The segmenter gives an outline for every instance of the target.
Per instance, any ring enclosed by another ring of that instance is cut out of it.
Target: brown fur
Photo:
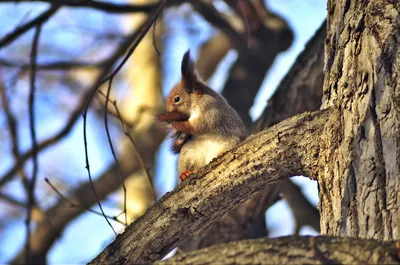
[[[175,154],[176,154],[180,153],[182,146],[190,139],[191,135],[189,134],[184,133],[180,131],[176,131],[172,137],[173,141],[171,148],[171,151]]]
[[[173,137],[174,138],[172,150],[180,153],[179,157],[178,166],[179,174],[188,171],[194,172],[209,162],[220,154],[226,152],[237,144],[246,137],[247,132],[241,120],[235,110],[231,108],[224,98],[219,94],[210,88],[198,78],[194,68],[194,62],[190,57],[190,53],[188,50],[183,57],[181,69],[182,75],[181,81],[173,87],[167,101],[166,113],[162,114],[159,119],[171,123],[176,132]]]
[[[178,111],[173,111],[171,112],[167,112],[161,113],[158,117],[159,120],[162,121],[170,123],[172,122],[187,121],[189,118],[189,116],[185,114]]]

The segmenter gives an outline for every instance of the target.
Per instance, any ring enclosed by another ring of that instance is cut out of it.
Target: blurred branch
[[[248,49],[245,44],[245,40],[242,34],[235,30],[229,22],[222,17],[220,13],[216,10],[212,4],[208,4],[200,0],[194,0],[189,2],[208,22],[228,36],[230,40],[233,47],[240,52]]]
[[[6,194],[2,193],[0,193],[0,199],[1,199],[15,206],[16,206],[26,209],[27,206],[26,203],[25,203],[14,198]]]
[[[90,212],[103,217],[103,214],[94,210],[90,208],[85,208],[75,203],[65,196],[52,184],[48,178],[45,178],[46,183],[50,186],[50,188],[61,198],[59,199],[63,200],[71,205],[69,207],[78,208],[85,211]],[[121,224],[126,226],[126,224],[125,223],[120,221],[116,216],[111,216],[107,215],[107,219],[108,218]]]
[[[12,152],[15,163],[16,162],[20,160],[19,144],[18,137],[18,127],[17,120],[13,113],[9,104],[9,100],[7,96],[6,89],[4,85],[4,82],[0,82],[0,95],[3,106],[4,111],[6,115],[7,120],[8,128],[10,132],[12,143]],[[29,189],[28,184],[29,186],[29,181],[26,173],[23,167],[18,172],[21,176],[22,180],[21,180],[24,187],[27,191]]]
[[[293,33],[284,19],[266,9],[257,11],[262,13],[266,16],[261,16],[256,13],[252,5],[253,1],[243,1],[243,5],[248,6],[246,10],[251,11],[252,9],[255,13],[247,14],[247,17],[252,17],[252,24],[257,23],[257,26],[251,25],[251,36],[251,46],[246,50],[242,52],[239,51],[237,59],[229,71],[228,78],[223,89],[222,94],[231,105],[238,113],[242,119],[246,126],[250,126],[251,120],[249,113],[250,108],[253,106],[254,100],[263,82],[268,71],[279,54],[289,48],[293,39]]]
[[[31,218],[32,210],[35,204],[35,190],[37,178],[38,170],[38,161],[36,129],[35,116],[35,105],[36,83],[36,65],[39,39],[42,27],[40,22],[36,27],[36,28],[32,44],[31,53],[31,60],[30,83],[30,88],[28,102],[29,100],[29,124],[33,155],[32,153],[33,165],[32,176],[28,186],[27,195],[28,199],[27,206],[26,233],[26,247],[25,245],[26,257],[25,262],[30,265],[31,257],[30,253],[31,251],[30,245],[31,229],[30,225],[31,223]]]
[[[116,119],[122,123],[129,128],[131,128],[136,124],[128,122],[126,118],[122,116],[122,114],[117,111],[115,107],[113,108],[115,109],[108,109],[109,114],[110,114]],[[96,97],[97,100],[100,106],[95,106],[96,110],[100,111],[101,110],[99,109],[104,110],[105,103],[106,99],[106,94],[104,94],[104,92],[100,90],[98,90],[99,97]],[[114,100],[109,99],[113,104],[114,105],[116,104],[116,100],[112,99]]]
[[[137,164],[140,169],[140,163],[135,164],[130,157],[121,157],[111,168],[100,177],[93,182],[89,174],[89,182],[80,186],[76,192],[74,192],[69,201],[79,201],[78,205],[82,205],[83,208],[87,208],[96,202],[101,206],[100,201],[111,192],[120,187],[121,183],[114,180],[115,174],[121,174],[121,182],[128,175],[127,172],[131,173],[138,170]],[[69,209],[65,208],[66,201],[64,200],[48,211],[46,216],[51,219],[52,226],[50,227],[46,224],[39,224],[31,238],[32,250],[33,260],[37,263],[42,263],[46,261],[46,256],[47,252],[52,245],[54,241],[66,224],[78,215],[82,213],[82,209],[77,209],[69,207]],[[108,103],[112,80],[128,59],[141,39],[148,30],[161,11],[163,6],[162,3],[156,11],[145,21],[137,32],[129,43],[134,43],[118,66],[105,78],[107,72],[99,77],[99,81],[89,90],[84,107],[84,122],[86,118],[87,110],[91,100],[101,84],[110,80],[105,102]],[[165,135],[164,129],[160,133],[160,129],[150,128],[152,132],[148,132],[140,137],[145,138],[151,137],[151,143],[147,140],[140,139],[136,142],[139,153],[153,154]],[[85,137],[86,167],[90,175],[88,160],[87,147],[87,142]],[[18,255],[14,261],[18,263],[24,255],[24,251]],[[145,158],[148,162],[149,157]],[[84,124],[84,133],[86,128]],[[55,212],[62,211],[56,214]],[[102,210],[102,215],[105,215]]]
[[[93,185],[89,162],[89,157],[87,145],[87,114],[89,106],[94,96],[98,90],[101,85],[108,82],[108,86],[105,103],[105,110],[104,119],[105,127],[110,148],[114,158],[118,171],[120,178],[121,183],[124,188],[125,197],[126,199],[126,190],[122,176],[122,174],[118,160],[116,157],[108,127],[108,108],[109,98],[112,86],[113,79],[119,72],[128,60],[136,48],[152,26],[157,19],[163,8],[167,0],[162,0],[160,4],[156,10],[150,14],[144,24],[129,50],[117,67],[113,70],[111,74],[101,81],[98,85],[94,87],[88,99],[82,114],[83,118],[83,133],[85,156],[86,165],[85,168],[87,169],[89,180],[92,185],[92,190],[97,200],[98,205],[105,218],[106,221],[115,233],[114,229],[111,224],[108,220],[104,213],[103,209],[96,190]],[[126,213],[126,208],[124,210]]]
[[[67,70],[83,68],[83,69],[92,68],[104,67],[108,62],[109,58],[106,59],[101,61],[95,62],[89,62],[81,61],[83,62],[75,61],[58,61],[47,63],[37,64],[36,67],[37,70]],[[9,60],[0,58],[0,64],[4,67],[12,67],[19,68],[22,70],[29,70],[31,66],[30,65],[29,63],[22,63],[10,61]]]
[[[35,18],[28,22],[16,28],[11,32],[1,39],[0,40],[0,48],[1,48],[8,45],[21,35],[37,25],[42,24],[45,22],[52,16],[57,12],[60,7],[58,4],[54,4],[50,8]],[[4,1],[0,0],[0,2],[11,2],[9,1]],[[52,1],[52,5],[54,2],[55,1]]]
[[[88,181],[81,184],[75,189],[71,191],[67,199],[82,207],[80,208],[71,208],[69,203],[64,200],[60,200],[52,207],[46,211],[44,220],[38,224],[35,230],[32,234],[31,240],[32,244],[32,255],[39,264],[44,264],[46,261],[46,255],[48,251],[60,234],[71,221],[84,212],[82,209],[88,208],[96,203],[96,197],[93,195],[91,183]],[[156,151],[166,135],[166,130],[155,124],[147,130],[134,135],[137,149],[146,164],[149,164]],[[120,182],[116,181],[115,177],[118,173],[118,169],[114,163],[102,173],[93,183],[93,185],[97,192],[99,199],[102,200],[112,192],[116,191],[120,186]],[[133,173],[141,169],[141,165],[137,159],[132,159],[132,152],[126,152],[119,157],[122,174],[124,179]],[[21,259],[24,255],[23,250],[15,259],[13,263],[20,263]]]
[[[320,231],[320,216],[319,212],[308,200],[304,195],[299,187],[289,180],[282,182],[279,189],[292,211],[296,224],[294,234],[297,235],[299,234],[301,228],[307,225],[311,227],[319,233]]]
[[[324,41],[326,37],[326,23],[324,21],[313,37],[309,40],[301,54],[297,58],[290,70],[282,80],[275,92],[269,100],[267,105],[262,114],[253,125],[253,133],[273,125],[293,115],[307,111],[313,111],[319,109],[322,101],[322,91],[324,72],[323,74],[324,52]]]
[[[221,32],[219,32],[212,37],[205,43],[201,46],[198,57],[196,63],[196,68],[201,78],[204,78],[204,80],[208,80],[214,73],[218,66],[221,61],[232,47],[231,43],[225,34]]]
[[[309,40],[301,54],[297,58],[290,70],[282,80],[277,89],[269,101],[261,116],[252,124],[252,132],[258,132],[264,129],[272,126],[294,115],[308,111],[315,111],[319,109],[322,101],[323,72],[324,56],[324,41],[326,37],[326,24],[324,21],[313,37]],[[286,182],[271,185],[266,187],[265,193],[275,190],[283,194],[288,203],[295,218],[296,224],[295,233],[298,233],[302,226],[308,225],[319,232],[319,213],[317,209],[309,203],[297,185],[290,180],[284,181]]]
[[[98,76],[97,80],[95,80],[92,86],[85,91],[87,92],[82,95],[81,100],[77,106],[71,114],[68,120],[62,129],[57,133],[51,137],[38,144],[37,149],[38,153],[50,146],[56,143],[70,132],[73,127],[78,120],[85,106],[86,106],[87,100],[92,93],[93,89],[98,86],[98,85],[111,70],[116,61],[123,55],[130,46],[133,40],[137,38],[138,31],[135,31],[128,36],[117,48],[113,54],[108,58],[101,72]],[[0,187],[2,186],[12,179],[19,169],[23,167],[24,163],[33,155],[33,150],[31,149],[20,155],[20,159],[16,162],[14,166],[5,173],[0,179]]]
[[[9,99],[7,97],[6,90],[4,85],[3,80],[1,80],[0,85],[0,94],[3,107],[7,120],[8,128],[10,132],[12,143],[12,152],[15,160],[18,160],[19,154],[19,144],[17,134],[18,136],[17,129],[17,122],[15,117],[11,110],[9,103]]]
[[[113,104],[119,119],[121,123],[121,125],[124,131],[125,136],[127,136],[132,144],[133,150],[142,168],[143,172],[144,172],[149,183],[151,187],[153,200],[155,202],[157,198],[156,197],[156,193],[154,185],[149,170],[145,165],[144,161],[141,155],[138,151],[137,145],[136,144],[131,133],[128,128],[127,124],[123,119],[116,103],[116,101],[113,101]],[[126,200],[124,200],[124,203],[126,203]]]
[[[154,11],[159,7],[160,3],[155,3],[143,5],[121,4],[100,1],[88,0],[82,0],[78,1],[74,0],[56,0],[58,1],[50,0],[0,0],[0,2],[14,2],[18,3],[27,2],[39,2],[53,4],[56,2],[58,6],[75,7],[91,8],[96,10],[103,11],[109,13],[122,13],[143,12],[148,13]]]

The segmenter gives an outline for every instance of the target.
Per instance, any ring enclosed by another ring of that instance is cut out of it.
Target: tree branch
[[[57,61],[46,63],[36,65],[37,70],[60,70],[83,69],[91,69],[100,67],[104,67],[108,61],[108,57],[107,59],[100,61],[91,62],[87,61]],[[4,67],[15,68],[19,68],[22,70],[30,70],[31,65],[29,63],[19,62],[14,62],[0,57],[0,65]]]
[[[233,47],[239,51],[246,51],[247,49],[245,44],[245,40],[243,34],[235,30],[228,21],[223,18],[220,13],[216,10],[212,4],[205,3],[201,0],[194,0],[190,2],[193,7],[211,24],[226,34],[229,38]]]
[[[193,265],[224,264],[358,264],[362,265],[367,264],[400,264],[396,242],[392,241],[384,242],[379,242],[375,240],[350,238],[344,238],[320,236],[316,237],[305,237],[292,236],[270,239],[247,240],[218,245],[203,249],[179,255],[162,262],[155,263],[161,265],[168,265],[177,264],[184,265],[189,264]]]
[[[81,1],[71,0],[56,0],[58,1],[50,0],[13,0],[15,1],[9,0],[0,0],[0,2],[18,2],[16,3],[25,2],[38,2],[54,4],[56,2],[58,6],[73,7],[89,8],[110,13],[129,13],[140,12],[149,13],[157,9],[160,3],[159,2],[155,3],[137,5],[129,4],[120,4],[108,2],[98,1],[89,1],[85,0]],[[171,4],[183,1],[171,0]]]
[[[91,185],[89,181],[80,185],[75,189],[71,191],[67,201],[62,199],[58,201],[55,205],[46,211],[45,216],[42,222],[38,224],[31,237],[31,254],[36,263],[43,264],[46,262],[46,255],[48,251],[65,227],[75,218],[84,212],[84,209],[91,207],[96,202],[96,198],[93,194]],[[134,135],[136,142],[137,150],[141,155],[146,164],[151,161],[155,153],[165,136],[166,132],[156,124],[144,131],[139,132]],[[104,199],[112,192],[117,190],[121,185],[117,178],[118,170],[114,163],[100,177],[93,181],[93,185],[97,193],[100,200]],[[131,159],[135,155],[130,152],[127,152],[119,157],[120,166],[124,179],[142,168],[141,165],[137,159]],[[21,251],[12,263],[20,264],[25,253]],[[70,201],[81,207],[71,207]]]
[[[267,106],[260,117],[253,126],[253,131],[258,131],[271,126],[287,118],[299,113],[306,111],[313,111],[320,108],[322,100],[322,91],[324,75],[323,71],[324,55],[324,41],[326,38],[326,20],[307,44],[303,51],[298,57],[288,73],[282,80],[278,88],[269,101]]]
[[[28,102],[29,106],[29,123],[32,146],[33,155],[32,156],[33,165],[32,176],[29,182],[27,192],[27,198],[28,196],[27,205],[26,232],[26,244],[25,248],[26,256],[25,262],[30,264],[30,254],[31,218],[32,210],[36,202],[35,194],[35,190],[37,179],[37,175],[39,170],[37,148],[38,144],[37,143],[35,116],[36,115],[35,108],[36,81],[36,64],[39,42],[40,33],[42,28],[42,24],[40,22],[36,27],[36,29],[32,43],[31,54],[31,61],[30,82],[30,86]]]
[[[140,31],[139,29],[138,31],[132,32],[119,46],[111,56],[107,59],[101,72],[98,76],[97,80],[95,80],[92,86],[86,90],[85,94],[82,96],[82,100],[71,114],[68,120],[65,125],[61,130],[51,137],[38,144],[37,149],[38,153],[50,146],[56,143],[70,132],[72,128],[78,120],[87,102],[88,97],[92,94],[92,92],[97,85],[102,81],[107,74],[111,71],[114,64],[126,51],[130,46],[132,42],[136,38]],[[13,178],[13,177],[24,164],[33,154],[33,150],[31,149],[20,155],[20,159],[16,162],[14,166],[5,173],[0,179],[0,187],[4,185]]]
[[[91,262],[91,264],[118,264],[149,263],[161,258],[192,234],[205,229],[238,204],[249,198],[256,192],[261,190],[265,185],[289,178],[294,175],[306,175],[316,178],[318,174],[319,160],[327,150],[322,139],[326,140],[326,133],[335,135],[339,128],[336,110],[331,109],[310,113],[305,113],[289,119],[277,125],[250,137],[241,144],[219,158],[214,160],[174,190],[163,197],[140,218],[129,226],[122,234]]]
[[[0,40],[0,48],[6,46],[12,42],[21,35],[23,34],[35,26],[39,24],[43,24],[45,22],[52,16],[57,12],[60,7],[58,4],[54,4],[56,5],[53,5],[47,10],[35,18],[28,22],[18,27],[1,39]],[[0,2],[11,2],[9,1],[2,1],[0,0]]]
[[[292,42],[293,38],[293,33],[284,19],[272,13],[268,10],[258,10],[266,14],[264,18],[257,19],[258,24],[257,29],[251,30],[251,46],[247,49],[239,52],[237,59],[229,71],[229,75],[224,87],[222,94],[233,108],[237,111],[239,115],[242,119],[246,126],[250,126],[251,120],[249,113],[249,109],[253,106],[254,99],[260,88],[266,74],[275,60],[276,56],[288,48]],[[252,6],[249,0],[245,5]],[[252,16],[256,16],[254,13]]]

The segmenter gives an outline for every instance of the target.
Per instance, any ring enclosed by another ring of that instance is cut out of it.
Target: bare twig
[[[60,6],[58,3],[57,5],[53,5],[47,10],[35,18],[25,24],[18,27],[1,39],[0,40],[0,48],[1,48],[8,45],[21,35],[37,25],[42,24],[46,21],[53,15],[57,12]],[[0,1],[1,2],[7,2],[5,1]]]
[[[108,81],[109,83],[105,107],[105,115],[107,115],[108,99],[111,89],[111,84],[113,79],[130,57],[133,52],[146,34],[149,30],[158,16],[161,12],[167,0],[162,0],[157,9],[154,13],[150,15],[143,28],[140,32],[137,38],[121,62],[112,73],[95,87],[92,92],[86,104],[83,114],[83,132],[85,152],[86,167],[93,192],[96,197],[99,206],[102,213],[104,214],[101,204],[96,191],[93,185],[90,169],[88,155],[86,126],[87,122],[87,114],[88,108],[93,97],[96,92],[101,85]],[[112,226],[105,215],[104,216],[107,222],[115,232]],[[109,141],[111,149],[113,149],[111,140]],[[109,140],[110,138],[109,133],[106,129]]]
[[[37,146],[35,122],[35,97],[36,89],[35,85],[36,79],[36,64],[39,38],[41,30],[42,25],[40,22],[36,27],[36,29],[32,45],[31,54],[31,66],[30,81],[29,104],[29,111],[30,129],[30,133],[32,141],[33,159],[33,168],[32,175],[31,179],[29,183],[28,196],[27,210],[26,229],[26,262],[29,263],[30,259],[30,240],[31,230],[30,232],[31,215],[32,209],[35,203],[35,197],[34,193],[38,170]]]
[[[126,198],[127,194],[127,190],[124,181],[122,174],[120,165],[116,156],[115,152],[111,138],[108,125],[108,101],[110,94],[111,90],[112,82],[113,79],[110,79],[109,84],[107,91],[105,106],[104,121],[107,136],[110,148],[115,162],[117,167],[119,176],[123,190],[124,203],[123,204],[123,211],[125,215],[125,225],[127,226],[128,222],[127,221],[127,211],[126,204],[127,200]]]
[[[17,120],[12,112],[9,102],[4,84],[0,84],[0,94],[3,105],[4,111],[6,115],[7,120],[8,128],[10,132],[12,143],[12,153],[15,161],[18,161],[20,159],[19,146],[18,135],[17,128],[18,128],[17,124]],[[29,181],[26,173],[23,168],[21,168],[18,173],[20,173],[22,178],[22,183],[27,191],[29,189]]]
[[[239,51],[246,51],[247,49],[243,35],[235,30],[228,21],[225,20],[215,8],[211,4],[207,4],[200,0],[193,0],[189,3],[211,24],[217,27],[228,36],[234,48]]]
[[[129,128],[133,126],[133,125],[129,123],[126,119],[123,118],[121,113],[118,108],[116,100],[114,100],[108,99],[108,101],[112,103],[114,107],[115,111],[115,113],[110,110],[107,110],[114,116],[119,120],[124,131],[124,133],[129,139],[133,146],[135,154],[142,168],[145,173],[148,180],[153,190],[154,200],[156,199],[155,190],[150,172],[149,173],[148,167],[146,167],[143,159],[139,152],[135,142],[132,135],[131,134]],[[99,89],[99,94],[103,96],[106,100],[107,99],[106,95],[100,90]]]
[[[280,186],[280,191],[287,202],[293,214],[295,221],[295,229],[294,234],[298,235],[302,227],[307,226],[305,225],[312,227],[315,231],[320,232],[320,216],[319,212],[308,200],[304,195],[299,187],[290,180],[283,181]]]
[[[110,110],[107,110],[114,116],[119,120],[124,131],[125,136],[127,136],[132,144],[133,145],[133,149],[138,160],[150,184],[152,189],[153,196],[154,202],[156,199],[156,195],[155,190],[150,172],[149,171],[148,167],[146,167],[143,159],[139,152],[135,142],[132,136],[128,127],[132,127],[133,125],[128,123],[128,121],[122,117],[122,115],[118,108],[116,100],[112,100],[108,99],[113,105],[115,110],[115,113]],[[99,94],[103,96],[107,100],[107,96],[100,90],[99,89]],[[125,204],[125,199],[124,202]]]
[[[59,197],[66,202],[72,207],[74,208],[78,208],[95,214],[101,216],[103,216],[103,214],[94,210],[90,208],[83,207],[80,205],[73,202],[65,196],[52,184],[48,178],[45,178],[46,183],[50,186],[53,191],[56,192]],[[117,222],[121,224],[126,226],[127,225],[123,222],[122,222],[116,218],[120,215],[116,216],[111,216],[107,215],[108,218]]]
[[[16,119],[14,115],[11,110],[6,93],[4,84],[0,83],[0,94],[3,106],[4,111],[6,115],[7,119],[8,126],[13,144],[12,151],[14,155],[19,153],[19,145],[17,135],[17,124]]]
[[[98,78],[82,97],[82,100],[71,114],[68,120],[63,128],[59,132],[40,143],[37,147],[37,153],[56,143],[68,134],[79,118],[86,104],[87,98],[91,95],[94,88],[97,87],[105,75],[110,72],[113,65],[125,52],[127,48],[131,45],[132,41],[137,38],[138,32],[133,32],[126,38],[116,50],[109,58],[106,62]],[[20,155],[20,158],[17,163],[0,178],[0,187],[2,186],[12,179],[13,177],[29,158],[31,158],[33,154],[33,150],[31,149]]]
[[[143,159],[139,152],[135,142],[129,130],[126,125],[125,121],[123,119],[116,103],[116,101],[113,101],[113,104],[118,116],[124,131],[124,133],[129,139],[133,146],[133,149],[138,160],[148,180],[151,187],[154,202],[156,199],[156,194],[152,178],[150,173],[147,167],[146,167]]]
[[[100,90],[98,90],[99,95],[103,96],[101,97],[96,97],[96,99],[97,99],[101,109],[103,109],[105,104],[106,94],[104,94],[104,92]],[[119,119],[118,115],[114,109],[108,109],[109,114],[113,117],[118,120]],[[129,125],[127,126],[131,127],[133,126],[132,123],[128,122],[129,121],[123,120]]]

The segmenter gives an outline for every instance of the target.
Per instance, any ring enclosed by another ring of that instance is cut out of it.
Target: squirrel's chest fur
[[[199,136],[192,136],[191,139],[186,142],[181,149],[178,161],[178,168],[179,174],[186,170],[194,171],[202,167],[207,164],[213,159],[227,151],[237,145],[240,141],[239,137],[233,137],[221,136],[213,134],[207,134]]]

